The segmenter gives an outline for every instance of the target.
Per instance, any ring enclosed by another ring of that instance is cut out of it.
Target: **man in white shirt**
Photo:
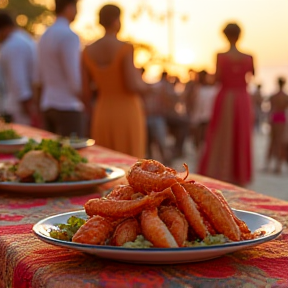
[[[55,23],[50,27],[46,31],[42,36],[39,42],[38,48],[39,66],[39,82],[42,91],[41,94],[40,106],[43,113],[46,129],[63,136],[69,136],[72,134],[79,136],[84,136],[84,126],[83,113],[84,107],[80,99],[81,85],[80,58],[80,44],[79,37],[70,29],[69,25],[74,19],[77,13],[77,0],[55,0],[55,12],[57,17]]]
[[[1,104],[6,106],[0,110],[11,115],[13,122],[28,125],[39,126],[36,106],[33,97],[33,86],[35,75],[37,53],[35,43],[28,33],[16,27],[10,15],[3,11],[0,14],[0,41],[1,45],[0,64],[1,74],[3,78],[5,86],[5,104],[1,103]]]

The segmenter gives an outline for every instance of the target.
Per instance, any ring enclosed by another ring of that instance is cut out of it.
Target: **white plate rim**
[[[0,147],[3,146],[8,146],[12,145],[10,146],[22,145],[27,144],[29,140],[28,137],[24,136],[23,137],[15,139],[5,140],[0,140]]]
[[[68,146],[69,144],[72,148],[76,149],[80,149],[90,147],[94,145],[95,144],[95,140],[90,138],[80,138],[82,139],[79,139],[83,141],[76,142],[72,143],[74,142],[68,141]],[[60,142],[65,143],[65,140],[63,141],[60,140]]]
[[[30,189],[31,192],[38,191],[48,191],[53,188],[55,192],[60,191],[56,188],[63,189],[71,191],[71,188],[75,187],[75,189],[79,189],[76,187],[91,187],[99,184],[103,184],[120,178],[126,175],[123,169],[113,166],[105,164],[101,164],[97,163],[98,166],[105,168],[108,175],[107,177],[93,180],[76,181],[62,182],[38,183],[33,183],[11,182],[6,181],[4,182],[0,182],[0,188],[12,191],[21,192],[21,190],[25,190]]]
[[[74,215],[81,216],[86,216],[85,210],[81,210],[63,213],[50,216],[41,220],[35,224],[32,229],[35,235],[41,240],[50,244],[51,244],[81,251],[80,248],[88,249],[112,251],[122,252],[141,253],[151,253],[160,252],[161,254],[169,252],[174,252],[176,253],[188,251],[204,251],[226,249],[226,248],[235,247],[239,246],[244,248],[264,243],[274,239],[278,237],[282,232],[283,228],[281,223],[271,217],[260,214],[259,213],[242,210],[232,209],[236,214],[239,218],[239,214],[253,215],[271,222],[275,225],[275,230],[268,235],[259,237],[255,239],[241,241],[235,242],[231,242],[219,245],[202,246],[192,247],[166,248],[152,248],[146,249],[134,248],[120,247],[105,245],[96,245],[84,244],[60,240],[49,237],[40,232],[43,225],[51,220],[55,220],[60,217],[67,216],[67,218]],[[57,220],[54,224],[61,224]]]

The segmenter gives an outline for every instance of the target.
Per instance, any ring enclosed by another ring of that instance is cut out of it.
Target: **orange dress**
[[[85,48],[83,52],[83,64],[89,72],[98,89],[97,99],[92,114],[90,135],[96,142],[96,144],[107,148],[133,156],[139,158],[145,158],[146,138],[146,122],[142,102],[140,96],[127,90],[124,81],[123,69],[122,65],[124,56],[128,53],[130,48],[128,44],[123,44],[116,54],[114,60],[109,65],[103,66],[98,66],[89,56]]]

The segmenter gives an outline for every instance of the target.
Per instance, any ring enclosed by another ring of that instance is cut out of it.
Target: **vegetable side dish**
[[[15,163],[4,163],[0,169],[0,181],[27,182],[43,183],[48,182],[54,182],[91,180],[103,178],[107,176],[106,170],[104,168],[92,163],[88,163],[87,159],[82,157],[76,150],[68,145],[63,145],[58,141],[48,139],[44,139],[39,143],[31,139],[17,154],[19,161]]]
[[[2,120],[0,118],[0,141],[11,140],[18,139],[22,138],[21,137],[18,133]]]

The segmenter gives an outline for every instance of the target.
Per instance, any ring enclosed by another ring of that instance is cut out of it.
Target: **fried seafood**
[[[141,218],[141,224],[142,232],[145,238],[152,243],[153,243],[154,247],[167,248],[173,248],[178,247],[178,245],[173,236],[170,232],[169,230],[162,220],[159,218],[158,214],[158,210],[155,206],[154,208],[149,208],[142,211]]]
[[[44,182],[48,182],[56,180],[58,176],[59,172],[59,166],[58,161],[49,154],[40,150],[30,151],[30,152],[26,153],[19,163],[16,171],[16,175],[22,180],[29,178],[33,179],[37,177],[44,181]],[[46,168],[49,167],[49,169]]]
[[[98,215],[90,218],[86,223],[81,226],[75,234],[72,239],[72,242],[82,243],[96,245],[103,245],[107,242],[105,241],[110,238],[113,232],[115,227],[115,223],[108,219]]]
[[[239,241],[241,238],[241,232],[232,215],[234,213],[226,208],[215,194],[213,194],[211,190],[205,186],[199,183],[186,183],[182,185],[185,189],[189,193],[191,197],[201,208],[217,232],[223,234],[230,239],[234,241]]]
[[[110,244],[116,246],[123,246],[125,243],[130,242],[134,242],[137,237],[137,236],[141,234],[141,230],[140,226],[138,222],[135,218],[129,218],[127,219],[126,219],[120,223],[118,225],[115,230],[111,239]]]
[[[179,209],[185,216],[189,224],[201,238],[204,238],[209,235],[209,232],[207,227],[204,222],[204,220],[200,213],[196,204],[192,199],[186,190],[178,183],[172,186],[172,190],[175,196],[177,204],[177,206]]]
[[[245,222],[237,218],[220,191],[212,189],[193,181],[186,181],[177,175],[176,171],[165,166],[154,160],[141,160],[132,166],[126,177],[130,185],[119,185],[105,198],[91,199],[84,205],[87,215],[92,217],[77,234],[72,240],[76,242],[82,241],[91,236],[93,240],[87,240],[96,243],[104,243],[116,246],[123,246],[127,243],[134,244],[140,236],[147,240],[154,247],[166,248],[171,247],[183,247],[197,245],[202,241],[204,245],[222,244],[226,241],[236,241],[256,238],[256,234],[250,232]],[[89,234],[89,225],[93,231]],[[95,236],[95,231],[100,234]],[[83,232],[84,236],[80,237]]]
[[[216,195],[218,199],[222,202],[223,206],[225,207],[232,216],[234,220],[238,226],[241,232],[241,238],[244,239],[253,239],[254,237],[250,230],[245,222],[237,217],[233,212],[229,206],[229,205],[223,195],[222,192],[216,189],[211,189],[211,190],[215,196]]]
[[[165,224],[170,232],[173,236],[177,243],[179,247],[183,247],[187,239],[188,231],[188,223],[185,217],[176,207],[172,206],[160,206],[159,211],[159,217]]]
[[[131,198],[135,192],[131,186],[127,185],[120,185],[116,187],[106,196],[107,199],[120,200],[131,200]]]
[[[177,172],[173,169],[167,167],[155,160],[139,160],[132,166],[127,175],[127,179],[129,183],[134,190],[141,193],[148,194],[153,191],[156,192],[162,191],[166,188],[170,187],[174,184],[178,182],[182,182],[184,180],[178,176],[177,177]],[[187,173],[188,173],[188,167],[184,165]]]
[[[84,206],[87,215],[91,216],[95,215],[99,215],[105,217],[122,218],[127,217],[131,217],[135,216],[140,213],[144,209],[148,207],[154,206],[156,207],[160,205],[165,199],[173,197],[172,193],[170,188],[165,190],[158,193],[153,192],[149,195],[144,196],[143,198],[132,200],[115,200],[111,199],[103,198],[90,199]]]

